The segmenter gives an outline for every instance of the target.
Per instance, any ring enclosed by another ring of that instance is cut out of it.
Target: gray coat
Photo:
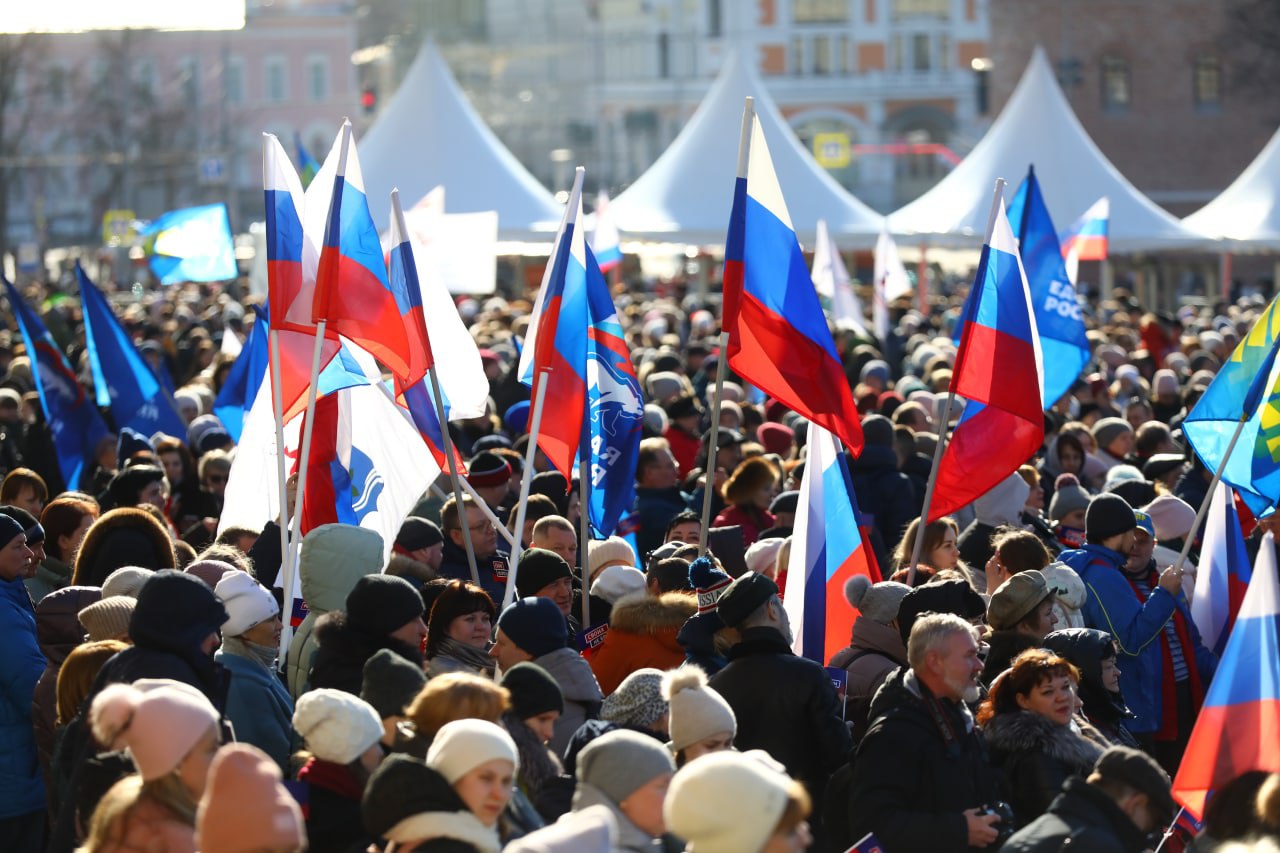
[[[596,718],[604,698],[591,668],[578,652],[570,648],[563,648],[537,658],[533,662],[548,672],[560,687],[564,700],[564,710],[555,724],[553,737],[548,745],[557,756],[563,756],[573,735],[585,720]]]

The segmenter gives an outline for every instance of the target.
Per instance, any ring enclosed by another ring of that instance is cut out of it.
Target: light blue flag
[[[172,211],[160,216],[142,231],[151,269],[162,284],[167,285],[188,281],[203,282],[232,280],[238,276],[233,239],[227,208],[224,202]]]
[[[253,404],[267,371],[269,360],[268,342],[269,330],[269,307],[265,304],[254,308],[257,318],[239,355],[233,363],[215,400],[212,411],[220,420],[233,440],[238,443],[243,430],[244,420]]]
[[[76,276],[80,288],[86,338],[86,349],[94,382],[98,406],[108,407],[117,429],[129,427],[146,436],[159,432],[178,437],[186,436],[186,428],[172,402],[117,320],[105,298],[77,263]]]

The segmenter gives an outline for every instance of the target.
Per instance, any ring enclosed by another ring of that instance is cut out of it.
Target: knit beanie
[[[579,781],[597,788],[615,804],[620,804],[636,791],[660,775],[674,772],[675,767],[671,753],[660,743],[650,736],[625,729],[618,729],[606,733],[590,742],[577,757],[577,774]]]
[[[367,702],[346,692],[329,688],[320,688],[304,693],[297,701],[292,719],[293,727],[305,741],[307,749],[319,759],[338,764],[350,764],[381,739],[384,733],[381,716]]]
[[[2,505],[0,509],[0,515],[8,517],[18,522],[26,536],[26,543],[30,546],[44,542],[46,534],[44,529],[39,520],[23,508],[12,505]]]
[[[503,457],[491,451],[482,451],[474,456],[467,464],[467,480],[472,486],[477,488],[490,487],[502,484],[509,480],[511,472],[510,466]]]
[[[174,644],[194,649],[210,634],[218,631],[227,619],[226,609],[211,589],[198,578],[170,569],[152,573],[139,592],[134,611],[130,619],[129,633],[135,645],[156,645],[170,649]]]
[[[131,566],[126,566],[115,570],[104,581],[102,587],[103,598],[115,596],[126,596],[135,599],[145,583],[155,573],[150,569]]]
[[[218,723],[219,714],[207,697],[191,686],[176,681],[158,680],[158,684],[145,691],[134,685],[112,684],[107,686],[94,698],[90,710],[90,723],[94,737],[110,751],[127,748],[143,781],[154,781],[174,771],[193,748]]]
[[[212,589],[216,588],[223,577],[232,572],[240,572],[235,566],[220,560],[198,560],[186,566],[183,571],[200,579]]]
[[[603,569],[590,585],[590,594],[596,596],[613,605],[625,596],[645,593],[648,578],[640,570],[630,566],[613,565]]]
[[[643,668],[630,673],[613,692],[602,703],[600,715],[604,720],[620,725],[648,728],[669,712],[669,705],[662,692],[663,671],[653,668]]]
[[[136,599],[126,596],[113,596],[99,600],[79,611],[78,616],[79,621],[87,633],[87,641],[91,642],[95,641],[120,638],[128,636],[130,620],[136,605]]]
[[[636,563],[636,555],[626,540],[616,536],[612,536],[603,540],[595,540],[588,542],[588,555],[587,562],[589,579],[594,579],[601,567],[611,564],[635,567]],[[523,561],[520,567],[523,571],[524,566]]]
[[[299,849],[307,844],[303,816],[297,802],[283,786],[280,771],[275,762],[257,747],[244,743],[232,743],[220,749],[211,764],[205,790],[196,813],[196,847],[203,853],[252,853],[263,850]]]
[[[572,577],[572,572],[567,562],[556,552],[540,548],[528,548],[520,557],[516,579],[517,595],[522,598],[534,596],[545,587],[559,579]]]
[[[737,752],[725,751],[704,756],[682,769],[673,780],[664,803],[664,816],[670,832],[686,840],[689,850],[695,853],[739,853],[761,850],[769,839],[782,815],[788,800],[790,781],[787,776],[770,768],[760,761]]]
[[[6,547],[10,543],[18,536],[24,533],[22,525],[15,519],[8,516],[0,515],[0,548]]]
[[[775,566],[778,552],[779,552],[785,540],[777,537],[771,537],[757,540],[746,550],[745,559],[748,569],[753,572],[765,574]]]
[[[671,750],[677,752],[714,735],[726,733],[732,736],[736,734],[736,718],[730,705],[718,692],[708,686],[707,677],[702,669],[693,665],[687,665],[666,674],[662,691],[669,701]]]
[[[886,581],[873,584],[870,578],[864,575],[853,575],[844,586],[845,597],[853,607],[869,620],[886,626],[898,617],[898,612],[902,599],[911,591],[911,587],[894,581]]]
[[[688,574],[690,584],[695,591],[698,599],[698,612],[701,613],[717,609],[719,599],[732,582],[731,576],[719,569],[713,560],[704,556],[694,560],[689,566]]]
[[[215,593],[223,602],[229,615],[221,630],[224,636],[237,637],[259,624],[274,618],[279,614],[279,608],[273,595],[246,573],[238,570],[233,570],[216,584]]]
[[[1100,544],[1107,538],[1128,532],[1136,527],[1136,522],[1132,507],[1122,498],[1113,494],[1101,494],[1092,499],[1086,511],[1086,540],[1091,543]]]
[[[524,434],[527,430],[530,413],[530,401],[523,400],[511,405],[503,415],[503,425],[512,435],[519,436]]]
[[[757,437],[767,453],[777,454],[785,459],[790,455],[795,439],[795,431],[784,424],[778,423],[766,423],[759,426],[757,430]]]
[[[558,684],[546,670],[531,662],[522,662],[515,665],[508,671],[504,672],[501,684],[510,694],[510,711],[520,719],[526,720],[551,711],[564,712],[564,701],[562,692]]]
[[[414,516],[408,516],[402,524],[395,541],[395,546],[400,549],[409,552],[429,547],[444,541],[442,532],[438,526],[430,520]]]
[[[1055,491],[1049,505],[1048,517],[1054,521],[1059,521],[1068,514],[1075,511],[1087,509],[1090,499],[1089,493],[1081,486],[1077,477],[1073,474],[1065,473],[1060,475],[1055,482]]]
[[[927,613],[951,613],[967,620],[986,615],[987,603],[966,580],[953,579],[937,582],[931,582],[913,589],[903,597],[899,605],[898,618],[900,634],[905,645],[909,637],[912,626],[919,615]]]
[[[412,663],[390,649],[377,650],[364,664],[360,697],[374,708],[382,719],[404,715],[407,708],[426,683],[426,677],[422,668]]]
[[[1176,496],[1167,494],[1159,496],[1144,508],[1153,523],[1156,538],[1163,541],[1183,539],[1193,527],[1197,512],[1187,502]]]
[[[423,615],[424,609],[421,597],[413,585],[401,577],[383,574],[370,574],[360,578],[346,598],[345,609],[348,625],[371,636],[384,637]]]
[[[518,754],[514,741],[504,728],[486,720],[467,718],[448,723],[439,729],[427,753],[426,764],[440,773],[451,785],[476,767],[493,760],[507,760],[518,770]]]
[[[1127,432],[1132,432],[1132,427],[1125,419],[1117,417],[1107,417],[1096,422],[1091,431],[1092,436],[1098,448],[1105,451],[1112,442],[1121,435]]]
[[[568,643],[568,625],[558,606],[548,598],[526,597],[513,602],[499,616],[497,628],[520,649],[535,658],[566,647]]]

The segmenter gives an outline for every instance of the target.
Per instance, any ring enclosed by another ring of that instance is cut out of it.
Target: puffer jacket
[[[907,662],[906,648],[898,629],[859,615],[853,625],[850,646],[836,653],[828,664],[832,667],[843,668],[848,672],[846,692],[846,719],[854,721],[858,731],[865,730],[872,697],[890,673]]]
[[[1041,715],[1025,709],[1009,713],[998,714],[986,722],[983,732],[988,744],[993,764],[1002,770],[1006,778],[1008,798],[1019,826],[1024,826],[1042,814],[1061,790],[1064,782],[1073,776],[1086,777],[1106,746],[1081,735],[1072,724],[1060,725]]]
[[[590,660],[590,666],[604,695],[612,693],[627,676],[639,669],[649,667],[665,670],[678,666],[685,659],[685,653],[678,641],[677,636],[684,623],[697,612],[697,600],[688,594],[668,593],[656,598],[643,593],[625,597],[618,601],[612,611],[610,627],[602,643]]]
[[[289,648],[286,667],[288,687],[295,700],[308,689],[308,677],[317,643],[312,635],[318,619],[326,613],[344,608],[347,596],[361,577],[381,571],[383,560],[383,545],[381,537],[372,531],[350,525],[328,524],[315,528],[305,536],[302,543],[299,569],[302,594],[309,612],[294,634]]]
[[[297,740],[291,723],[294,706],[292,698],[276,673],[257,660],[229,651],[237,647],[229,642],[224,648],[215,654],[214,660],[230,672],[230,681],[225,714],[234,729],[237,741],[252,744],[274,759],[286,775],[289,771],[289,760]]]
[[[85,632],[78,619],[79,611],[101,599],[101,592],[98,588],[73,586],[56,590],[43,598],[35,609],[37,638],[47,663],[36,685],[31,710],[36,740],[42,771],[47,774],[55,740],[56,700],[56,680],[62,664],[71,651],[83,641]]]
[[[45,809],[45,798],[32,723],[32,699],[36,685],[45,667],[45,659],[38,646],[35,615],[22,579],[0,580],[0,684],[0,820]]]
[[[555,722],[553,736],[548,745],[557,756],[563,755],[573,735],[585,721],[597,718],[604,697],[590,666],[580,654],[571,648],[562,648],[534,659],[533,663],[543,668],[555,680],[563,695],[564,707],[562,714]]]

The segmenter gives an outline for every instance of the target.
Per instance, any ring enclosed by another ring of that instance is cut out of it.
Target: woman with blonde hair
[[[955,568],[960,564],[960,556],[957,544],[959,528],[955,520],[948,516],[929,523],[924,527],[924,540],[920,558],[920,563],[938,571]],[[896,569],[908,568],[914,552],[916,538],[920,525],[920,519],[916,518],[909,524],[893,554],[893,559]]]
[[[407,715],[424,752],[444,725],[457,720],[472,718],[484,720],[497,724],[503,714],[510,706],[510,692],[504,687],[498,686],[488,679],[468,673],[445,673],[430,680],[408,707]]]

